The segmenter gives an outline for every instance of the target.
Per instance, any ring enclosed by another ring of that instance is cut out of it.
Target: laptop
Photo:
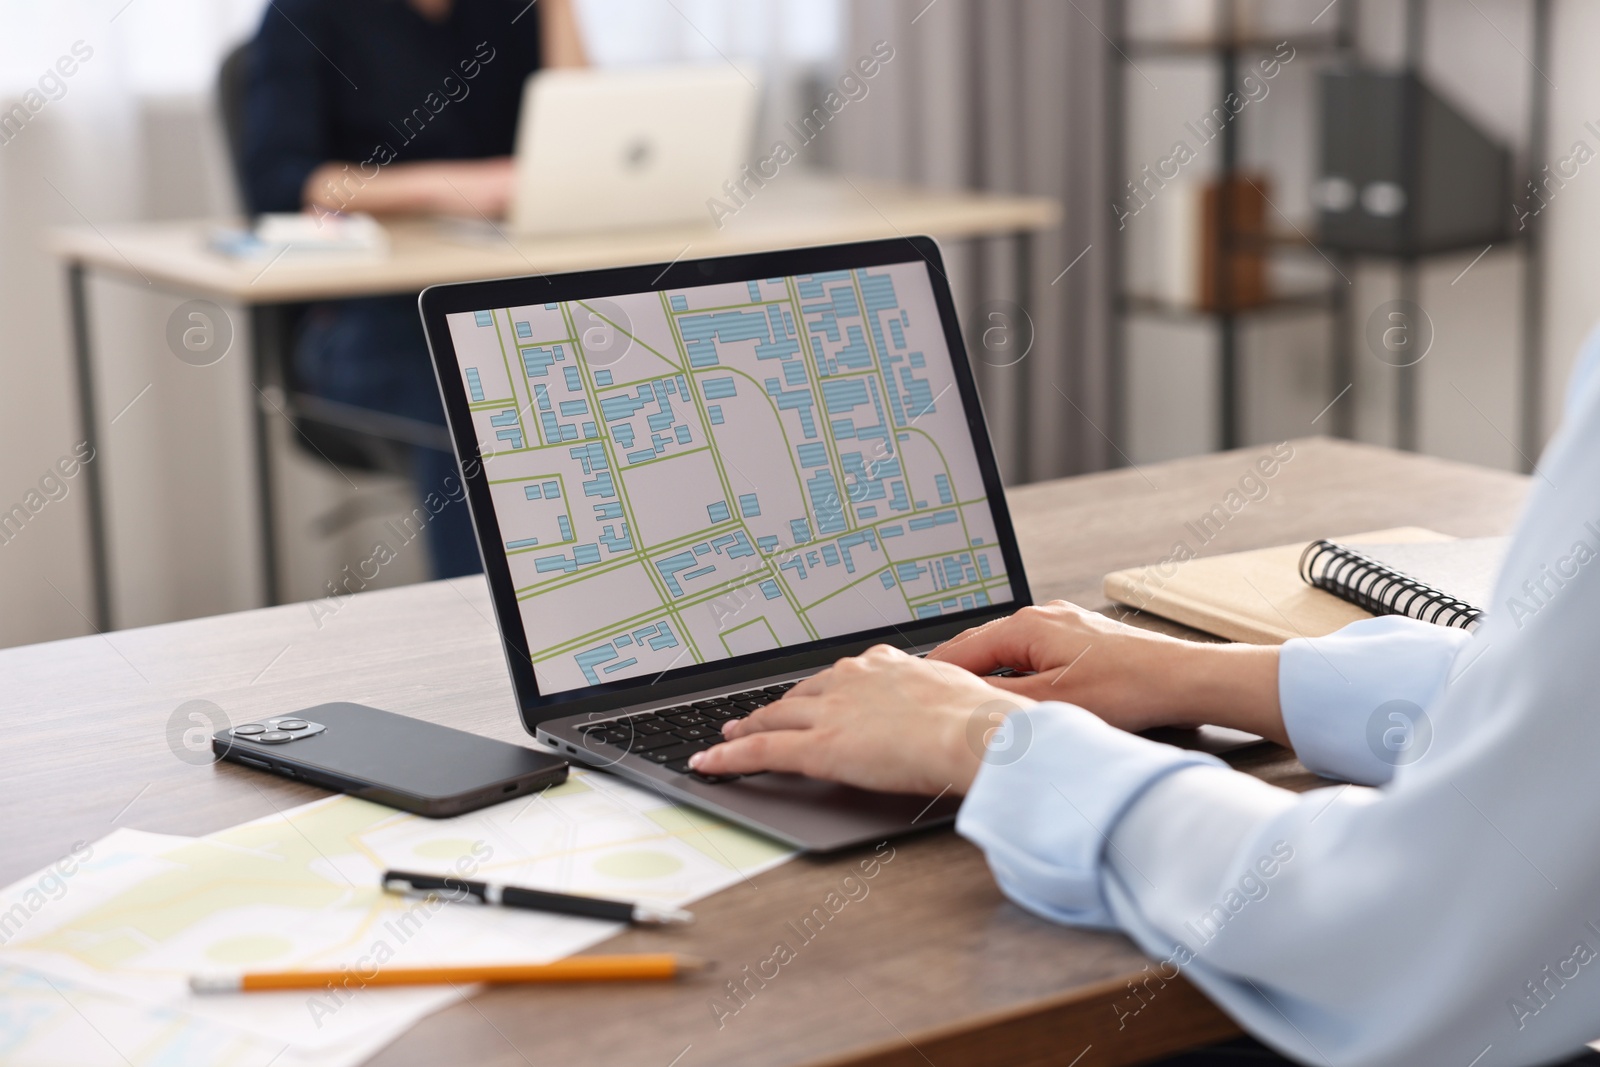
[[[879,794],[784,773],[708,779],[689,770],[686,758],[717,741],[722,724],[780,698],[796,681],[880,642],[919,654],[965,629],[1030,604],[1030,595],[937,244],[914,238],[430,287],[420,305],[523,725],[557,752],[806,850],[829,851],[951,821],[959,798]]]
[[[759,97],[755,76],[731,64],[643,69],[560,69],[536,72],[526,81],[515,145],[516,177],[509,222],[514,233],[534,235],[713,222],[706,200],[724,195],[723,184],[737,178],[749,155]]]

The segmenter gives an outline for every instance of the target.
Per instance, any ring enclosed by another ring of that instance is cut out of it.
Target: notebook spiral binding
[[[1376,615],[1400,615],[1439,625],[1471,630],[1477,626],[1483,614],[1481,610],[1401,573],[1349,547],[1327,540],[1317,540],[1308,545],[1302,554],[1299,565],[1300,576],[1309,584],[1333,594]]]

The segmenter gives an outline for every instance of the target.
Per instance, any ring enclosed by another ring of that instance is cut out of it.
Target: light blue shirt
[[[1058,922],[1125,930],[1153,959],[1141,980],[1113,1010],[1127,1027],[1180,971],[1251,1032],[1292,1058],[1317,1064],[1475,1067],[1532,1064],[1576,1054],[1600,1033],[1600,336],[1587,340],[1570,384],[1564,424],[1540,463],[1483,624],[1472,634],[1393,617],[1358,622],[1326,638],[1288,641],[1281,653],[1278,685],[1287,732],[1301,761],[1319,774],[1356,783],[1296,795],[1229,769],[1220,761],[1120,732],[1075,705],[1045,704],[1018,714],[1003,728],[961,811],[957,829],[983,849],[1002,890],[1022,907]]]

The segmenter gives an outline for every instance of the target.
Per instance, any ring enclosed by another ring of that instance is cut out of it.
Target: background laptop
[[[1031,602],[937,245],[917,238],[429,288],[419,299],[524,726],[557,750],[806,849],[835,849],[950,820],[958,799],[883,795],[779,773],[710,781],[687,770],[687,756],[713,742],[722,722],[774,700],[795,680],[881,641],[914,651]]]
[[[537,234],[712,221],[705,201],[722,193],[723,183],[737,178],[749,155],[759,97],[754,76],[729,64],[628,70],[562,69],[534,73],[526,82],[516,141],[516,184],[510,218],[513,232]]]

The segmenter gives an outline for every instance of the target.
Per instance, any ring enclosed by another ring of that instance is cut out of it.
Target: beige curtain
[[[1029,287],[1015,312],[1019,265],[1015,240],[998,238],[947,246],[952,279],[1004,476],[1013,484],[1118,465],[1111,296],[1112,256],[1107,168],[1110,127],[1106,102],[1111,0],[850,0],[840,57],[847,63],[884,40],[896,50],[865,105],[843,113],[833,161],[846,172],[877,179],[1052,196],[1063,204],[1063,226],[1034,238],[1024,267]],[[1018,362],[1011,362],[1016,349],[984,343],[984,332],[1015,329],[1007,344],[1032,334],[1031,350]]]

